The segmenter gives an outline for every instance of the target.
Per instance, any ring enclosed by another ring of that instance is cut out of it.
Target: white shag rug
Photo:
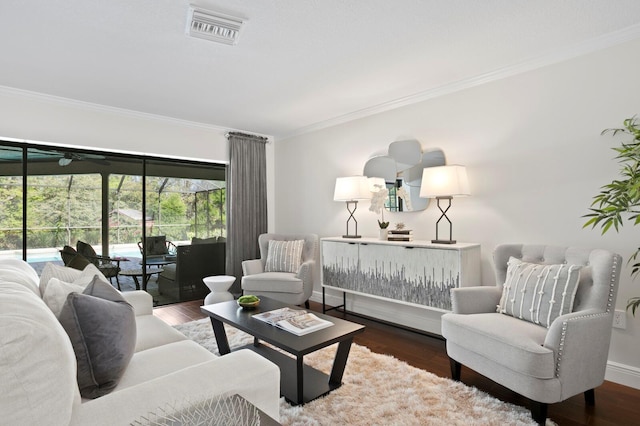
[[[365,347],[353,343],[349,356],[341,387],[323,397],[301,406],[293,407],[281,397],[280,404],[280,422],[284,425],[305,425],[309,426],[332,425],[515,425],[535,425],[528,409],[504,402],[474,388],[411,366],[391,356],[373,353]],[[213,353],[219,356],[210,320],[206,318],[174,327]],[[337,344],[305,356],[305,363],[329,374],[337,348]],[[252,342],[254,337],[225,324],[229,344],[232,349]],[[549,418],[546,425],[556,425]]]

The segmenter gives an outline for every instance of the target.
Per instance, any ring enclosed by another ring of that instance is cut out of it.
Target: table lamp
[[[446,244],[454,244],[457,242],[452,239],[452,223],[446,215],[446,213],[451,206],[451,199],[454,197],[470,195],[467,175],[465,167],[460,165],[445,165],[447,166],[429,167],[424,169],[423,172],[420,191],[420,197],[425,198],[436,198],[438,207],[442,213],[436,224],[436,239],[431,243]],[[449,239],[439,239],[438,234],[438,227],[440,222],[444,217],[449,223]],[[441,200],[448,200],[447,208],[443,209],[440,203]]]
[[[348,211],[350,215],[346,223],[346,235],[343,235],[343,238],[362,238],[358,234],[357,225],[357,221],[354,216],[355,210],[356,212],[358,200],[366,200],[372,198],[369,181],[365,176],[336,177],[336,181],[334,193],[334,201],[342,201],[346,202]],[[349,229],[349,223],[352,219],[355,224],[355,234],[350,234]]]

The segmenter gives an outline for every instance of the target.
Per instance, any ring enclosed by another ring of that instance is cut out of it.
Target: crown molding
[[[231,129],[208,124],[179,119],[171,117],[104,105],[68,98],[4,86],[0,86],[0,94],[12,95],[52,104],[61,105],[105,113],[104,112],[132,118],[161,121],[188,127],[198,127],[223,132],[227,132]]]
[[[108,113],[124,117],[147,120],[152,120],[185,127],[196,128],[200,128],[224,134],[231,132],[242,132],[255,134],[266,138],[273,141],[273,136],[244,130],[185,120],[172,117],[142,112],[83,101],[52,95],[20,89],[4,86],[0,86],[0,95],[5,95],[14,96],[31,99],[36,101],[65,106],[104,113]]]
[[[276,136],[276,140],[282,140],[331,127],[341,124],[428,100],[520,74],[568,60],[640,38],[640,23],[613,32],[538,56],[524,61],[482,74],[447,84],[398,99],[383,103],[299,128],[292,132],[287,134]]]

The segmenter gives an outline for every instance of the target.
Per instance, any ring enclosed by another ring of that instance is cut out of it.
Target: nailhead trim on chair
[[[607,306],[607,312],[611,312],[612,305],[613,299],[614,288],[614,284],[616,280],[617,269],[618,263],[618,256],[614,256],[614,262],[612,268],[611,280],[609,296]]]
[[[564,345],[568,321],[564,320],[566,321],[563,321],[561,337],[559,346],[557,359],[556,362],[555,377],[559,379],[560,371],[560,365],[564,348]]]
[[[616,281],[618,262],[618,256],[614,256],[611,275],[609,296],[606,311],[606,313],[591,314],[589,315],[572,318],[568,320],[563,321],[561,337],[559,345],[557,360],[556,362],[555,377],[559,379],[560,371],[560,366],[564,348],[564,344],[569,321],[592,317],[597,317],[606,315],[610,313],[612,306],[614,289],[614,285]]]
[[[564,344],[569,321],[574,321],[589,318],[605,316],[609,314],[609,312],[604,313],[600,313],[585,315],[577,317],[574,317],[570,319],[563,321],[561,336],[559,346],[555,372],[555,377],[558,378],[560,374],[560,366],[562,358],[564,348]]]

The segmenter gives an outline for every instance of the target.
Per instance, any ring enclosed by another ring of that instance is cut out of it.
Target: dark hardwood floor
[[[353,315],[347,315],[345,319],[366,325],[365,332],[356,336],[355,342],[368,348],[375,352],[390,355],[411,365],[442,377],[450,377],[449,361],[446,355],[445,342],[439,339]],[[549,417],[561,426],[586,425],[640,425],[640,390],[607,381],[595,391],[596,403],[594,407],[585,407],[583,395],[578,395],[562,402],[549,406]],[[522,406],[529,407],[526,399],[462,366],[462,382],[486,392],[501,400]],[[200,312],[201,300],[154,308],[154,314],[170,324],[179,324],[206,317]],[[323,307],[319,303],[311,302],[311,310],[321,312]],[[331,311],[330,315],[342,317],[342,313]]]

